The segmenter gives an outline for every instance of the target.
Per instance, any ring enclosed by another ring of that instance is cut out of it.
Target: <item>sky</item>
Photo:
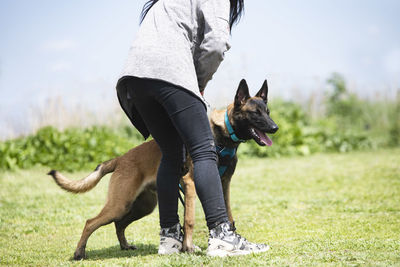
[[[226,105],[232,100],[239,81],[244,77],[248,82],[251,93],[255,93],[263,83],[264,79],[268,79],[271,96],[295,99],[315,93],[322,93],[326,85],[326,80],[334,71],[343,74],[352,90],[363,96],[394,96],[400,85],[400,0],[257,0],[245,1],[245,13],[241,21],[232,31],[231,43],[232,47],[225,55],[225,59],[206,90],[205,97],[212,107]],[[80,0],[61,1],[41,0],[0,0],[0,138],[30,131],[32,117],[39,116],[35,111],[45,109],[50,101],[56,99],[68,108],[83,107],[101,113],[116,105],[115,85],[124,63],[131,43],[138,29],[140,11],[145,1],[134,0],[98,1]]]

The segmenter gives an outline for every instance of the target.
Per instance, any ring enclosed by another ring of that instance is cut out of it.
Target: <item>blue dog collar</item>
[[[234,131],[229,121],[228,112],[228,110],[226,110],[225,117],[225,124],[229,133],[231,139],[235,142],[245,142],[245,140],[239,139],[234,132]]]

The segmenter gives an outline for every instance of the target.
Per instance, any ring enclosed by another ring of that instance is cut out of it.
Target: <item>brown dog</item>
[[[95,217],[87,221],[74,255],[74,260],[85,258],[85,249],[87,241],[91,234],[101,226],[114,222],[121,249],[136,249],[134,245],[129,245],[125,237],[125,229],[130,223],[151,213],[157,204],[156,183],[156,176],[161,157],[161,153],[157,143],[153,140],[144,143],[130,150],[126,154],[101,164],[88,176],[81,180],[74,181],[67,178],[57,171],[53,170],[49,173],[60,187],[70,192],[77,193],[87,192],[97,185],[101,178],[108,173],[113,172],[110,180],[107,201],[100,213]],[[219,169],[223,188],[224,198],[230,222],[234,225],[234,222],[230,206],[230,195],[229,191],[231,178],[234,172],[237,161],[236,151],[241,141],[253,139],[261,146],[273,144],[265,133],[275,133],[279,128],[269,116],[269,110],[267,106],[268,87],[266,80],[255,97],[250,97],[246,81],[242,79],[237,90],[234,103],[228,106],[227,110],[221,111],[213,111],[210,121],[215,140],[219,162]],[[196,195],[193,178],[191,160],[187,160],[185,166],[188,171],[180,183],[184,186],[185,195],[184,234],[183,251],[194,252],[192,237],[195,217],[195,199]]]

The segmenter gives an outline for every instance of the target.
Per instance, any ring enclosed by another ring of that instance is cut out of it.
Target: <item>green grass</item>
[[[105,178],[93,191],[82,195],[73,195],[58,188],[49,176],[45,175],[47,169],[37,168],[26,171],[0,173],[0,265],[55,266],[145,266],[206,266],[307,265],[368,265],[373,266],[400,265],[400,149],[393,149],[369,152],[355,152],[347,154],[325,154],[306,157],[274,159],[245,159],[240,161],[232,183],[232,208],[239,233],[252,241],[269,243],[272,248],[268,253],[220,259],[208,258],[204,253],[157,256],[158,236],[158,212],[130,225],[127,230],[127,238],[139,248],[134,251],[120,251],[113,224],[102,227],[92,235],[87,246],[87,259],[80,262],[72,262],[72,255],[86,219],[93,217],[99,212],[105,199],[109,178]],[[197,216],[194,240],[204,251],[207,246],[207,231],[201,207],[197,202]],[[74,178],[83,177],[87,172],[73,173]]]

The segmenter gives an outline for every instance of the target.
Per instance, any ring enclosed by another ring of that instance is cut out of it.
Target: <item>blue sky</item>
[[[348,79],[351,89],[363,95],[386,94],[392,95],[400,85],[400,0],[313,0],[301,1],[291,0],[257,1],[245,1],[246,12],[238,26],[234,28],[231,41],[232,47],[206,91],[206,97],[213,107],[229,103],[241,78],[247,78],[252,92],[256,92],[264,79],[268,78],[272,96],[294,97],[324,90],[324,82],[332,72],[340,72]],[[138,16],[145,1],[125,0],[110,1],[102,0],[93,1],[85,0],[56,1],[44,0],[31,1],[25,0],[1,0],[0,8],[0,128],[17,127],[27,123],[30,107],[45,105],[48,98],[61,97],[66,106],[89,105],[95,109],[115,104],[115,84],[122,67],[130,45],[138,28]]]

